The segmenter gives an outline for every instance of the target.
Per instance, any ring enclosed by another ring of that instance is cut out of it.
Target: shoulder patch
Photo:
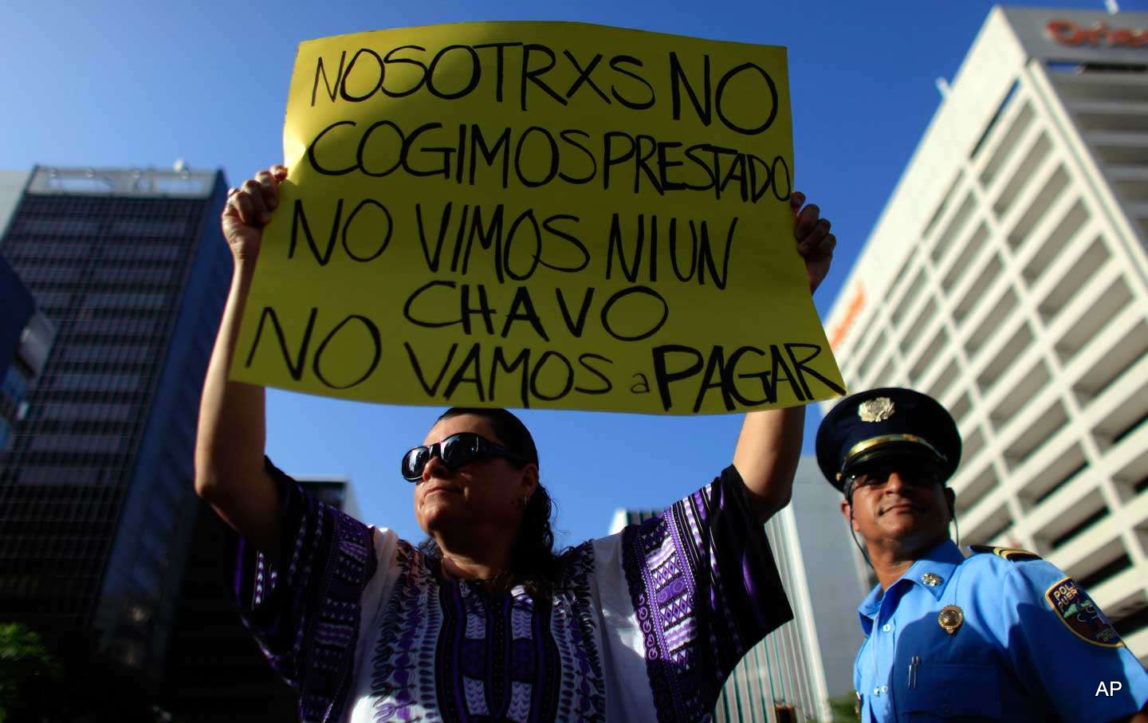
[[[1069,630],[1087,642],[1101,647],[1114,648],[1123,646],[1123,641],[1103,612],[1098,608],[1085,591],[1070,578],[1065,577],[1051,586],[1044,594],[1053,611]]]
[[[970,545],[969,548],[973,553],[991,553],[1006,560],[1015,562],[1042,559],[1036,554],[1022,549],[976,545]]]

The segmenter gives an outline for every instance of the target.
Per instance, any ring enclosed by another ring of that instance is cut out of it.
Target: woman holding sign
[[[530,432],[507,410],[451,409],[401,459],[401,474],[413,484],[415,516],[430,539],[420,550],[385,528],[369,527],[317,502],[266,459],[264,389],[228,380],[228,372],[264,226],[274,211],[286,169],[278,165],[248,181],[229,197],[221,222],[236,263],[231,290],[206,380],[201,408],[196,464],[196,489],[242,537],[235,579],[244,617],[274,667],[298,688],[302,720],[698,720],[710,714],[727,675],[751,646],[792,616],[761,524],[788,503],[802,439],[803,408],[747,413],[732,462],[713,482],[640,525],[555,555],[548,493],[539,481],[540,460]],[[816,208],[794,193],[795,237],[814,290],[827,273],[835,240]]]

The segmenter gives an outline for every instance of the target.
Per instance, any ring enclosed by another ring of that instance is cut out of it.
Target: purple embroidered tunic
[[[732,465],[711,483],[653,518],[609,537],[584,543],[563,555],[561,577],[550,599],[535,600],[519,585],[505,594],[490,594],[481,583],[450,581],[439,575],[437,565],[391,531],[365,525],[311,498],[289,477],[268,464],[281,492],[283,544],[278,568],[241,540],[234,581],[244,618],[273,667],[297,688],[302,721],[548,721],[552,720],[693,721],[708,719],[724,681],[745,652],[771,631],[792,617],[763,528],[750,510],[744,484]]]

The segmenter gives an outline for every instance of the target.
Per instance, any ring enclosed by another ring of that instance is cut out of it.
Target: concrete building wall
[[[854,390],[893,385],[914,387],[939,399],[955,416],[966,444],[962,463],[953,479],[963,543],[1018,546],[1036,551],[1085,585],[1142,661],[1148,661],[1148,415],[1148,103],[1148,52],[1136,43],[1148,27],[1148,14],[995,8],[988,17],[828,316],[828,332],[847,384]]]

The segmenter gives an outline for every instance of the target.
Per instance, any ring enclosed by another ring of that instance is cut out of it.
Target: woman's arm
[[[738,440],[733,462],[748,489],[755,510],[763,522],[789,503],[792,491],[792,484],[802,447],[805,413],[804,407],[747,412]],[[827,220],[819,218],[819,208],[813,204],[803,207],[805,194],[794,193],[791,202],[795,217],[795,234],[799,252],[804,259],[811,293],[818,287],[828,271],[836,241]]]
[[[237,342],[240,323],[252,281],[263,228],[277,204],[279,183],[286,177],[286,168],[277,166],[258,174],[230,194],[221,219],[224,234],[231,248],[235,263],[231,287],[205,380],[199,415],[195,464],[195,486],[197,494],[210,503],[223,519],[257,548],[274,559],[278,556],[280,541],[278,491],[264,466],[265,432],[265,401],[263,388],[228,380],[230,365]]]

